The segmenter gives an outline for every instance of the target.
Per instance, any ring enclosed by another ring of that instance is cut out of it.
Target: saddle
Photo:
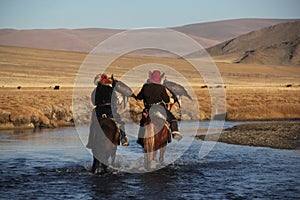
[[[149,109],[147,109],[145,108],[142,113],[142,117],[141,126],[144,126],[150,123],[151,121],[151,117],[149,116],[153,116],[164,121],[164,125],[166,126],[169,131],[169,136],[168,143],[171,143],[172,139],[172,136],[170,127],[170,123],[167,121],[166,116],[162,115],[164,114],[158,111],[154,111],[153,113],[149,114]],[[138,143],[141,142],[140,140]],[[141,145],[143,146],[142,143]]]

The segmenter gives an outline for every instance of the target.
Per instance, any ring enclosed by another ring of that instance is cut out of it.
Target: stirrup
[[[121,140],[122,146],[129,146],[129,143],[126,137],[127,136],[124,137],[123,136]]]
[[[173,138],[178,141],[180,141],[183,137],[180,133],[179,131],[173,131],[172,134]]]

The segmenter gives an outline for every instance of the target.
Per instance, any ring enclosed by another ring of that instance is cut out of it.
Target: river
[[[126,155],[130,153],[140,155],[141,149],[135,142],[136,138],[132,135],[128,134],[130,146],[126,147],[119,146],[117,151],[118,169],[110,169],[110,172],[104,175],[92,175],[89,171],[92,160],[92,156],[82,143],[76,129],[71,127],[50,130],[32,131],[3,131],[0,135],[0,173],[0,199],[253,199],[300,199],[300,150],[284,150],[268,148],[231,145],[217,142],[206,156],[199,158],[199,151],[204,141],[196,140],[186,134],[181,142],[174,141],[174,147],[168,147],[167,152],[184,145],[188,144],[183,154],[178,157],[175,162],[149,173],[141,173],[139,163],[128,162]],[[226,122],[224,127],[229,127],[241,122]],[[136,167],[137,172],[133,173],[129,170],[128,165],[132,168]],[[195,125],[191,122],[183,122],[188,127]],[[201,122],[200,126],[207,127],[207,122]],[[128,126],[128,130],[134,127]]]

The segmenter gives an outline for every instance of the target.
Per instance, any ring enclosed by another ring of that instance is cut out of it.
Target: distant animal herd
[[[60,88],[60,86],[59,85],[55,85],[54,88],[54,90],[59,90]],[[22,89],[22,86],[17,86],[17,89],[20,90]],[[53,86],[48,87],[51,89],[52,87]],[[4,88],[4,86],[1,87]]]
[[[298,86],[299,88],[300,84],[298,85],[288,84],[282,87],[297,87]],[[59,90],[61,87],[58,85],[56,85],[52,88],[55,90]],[[202,89],[207,88],[209,87],[206,85],[203,86],[201,86]],[[222,87],[226,88],[226,86],[223,86],[219,85],[215,88],[219,88]],[[20,90],[22,89],[22,86],[17,86],[17,89]],[[6,86],[2,85],[2,89],[3,88]],[[51,89],[52,87],[53,86],[48,87]]]

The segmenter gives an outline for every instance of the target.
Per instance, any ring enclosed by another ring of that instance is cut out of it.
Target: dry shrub
[[[36,127],[42,128],[47,127],[45,128],[53,127],[53,123],[52,125],[50,121],[40,110],[30,107],[26,106],[23,106],[19,105],[21,106],[16,106],[13,108],[6,108],[10,111],[7,111],[1,112],[3,114],[1,116],[5,116],[5,123],[9,123],[13,124],[14,127],[19,128],[38,128]],[[5,115],[3,115],[4,112]],[[8,119],[7,117],[8,114]]]

